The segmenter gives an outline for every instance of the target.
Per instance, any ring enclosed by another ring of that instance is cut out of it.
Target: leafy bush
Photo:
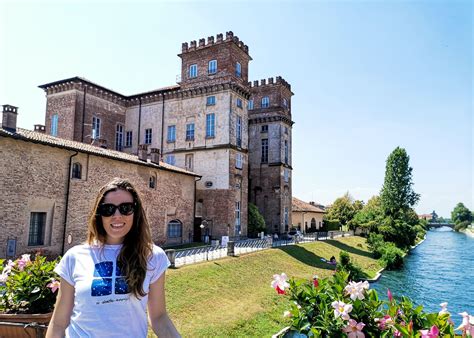
[[[466,229],[471,223],[470,221],[464,221],[462,222],[461,222],[455,225],[454,228],[455,231],[461,231]]]
[[[403,264],[403,260],[404,252],[400,249],[392,242],[386,242],[378,248],[380,255],[380,259],[382,262],[384,267],[389,270],[395,269],[399,269]]]
[[[348,282],[349,274],[340,270],[329,278],[319,279],[315,276],[312,280],[287,280],[286,274],[274,275],[272,286],[278,293],[287,295],[291,301],[289,310],[284,312],[284,316],[289,318],[290,322],[289,330],[284,333],[284,337],[400,337],[454,337],[454,329],[450,315],[446,308],[446,303],[442,303],[442,310],[438,313],[425,313],[422,306],[415,306],[410,299],[403,297],[398,301],[388,292],[389,300],[380,300],[376,291],[369,288],[369,284],[365,282]],[[474,328],[468,321],[464,321],[459,328],[464,336]],[[468,314],[463,313],[469,318]]]
[[[385,242],[384,243],[383,235],[371,232],[368,237],[367,242],[368,248],[372,251],[373,255],[376,259],[381,257],[381,253],[380,248],[382,247]]]
[[[416,234],[416,240],[418,241],[424,238],[426,234],[426,228],[425,230],[423,223],[422,225],[420,221],[420,224],[415,225],[413,228]]]
[[[331,220],[323,220],[323,230],[326,231],[335,231],[340,230],[341,226],[342,226],[339,220],[338,219],[335,219]]]
[[[367,276],[366,275],[359,266],[351,262],[350,255],[345,251],[341,251],[339,257],[339,262],[335,268],[339,271],[344,271],[348,273],[349,279],[354,281],[358,281],[365,278]]]
[[[257,237],[259,232],[265,231],[266,229],[265,221],[263,217],[260,213],[258,209],[254,204],[250,203],[248,203],[248,236],[251,237]]]
[[[32,261],[29,254],[25,254],[15,261],[7,261],[0,276],[0,312],[7,313],[27,314],[36,313],[47,313],[53,310],[56,298],[56,291],[59,286],[58,277],[53,270],[59,260],[47,261],[45,256],[37,255]],[[4,264],[5,260],[0,260],[0,266]]]

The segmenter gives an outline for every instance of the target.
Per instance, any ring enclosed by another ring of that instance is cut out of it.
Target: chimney
[[[316,205],[314,201],[310,201],[309,204],[315,206]]]
[[[150,152],[151,162],[157,164],[159,164],[160,160],[160,150],[157,148],[151,148]]]
[[[100,138],[93,139],[92,144],[92,145],[106,149],[107,149],[107,140]]]
[[[43,133],[44,135],[45,131],[45,126],[40,124],[35,124],[34,127],[34,131],[36,132]]]
[[[147,162],[147,156],[148,158],[147,149],[147,145],[145,144],[140,144],[138,147],[138,159],[142,161]]]
[[[6,104],[7,105],[3,105],[2,127],[2,128],[13,132],[16,132],[17,119],[17,115],[18,107]]]

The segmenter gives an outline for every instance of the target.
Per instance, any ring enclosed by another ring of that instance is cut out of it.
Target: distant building
[[[11,257],[41,249],[51,255],[60,255],[72,246],[83,242],[86,238],[87,221],[94,201],[100,187],[115,176],[129,179],[140,192],[144,202],[154,241],[159,244],[180,244],[192,241],[194,216],[195,181],[199,176],[189,171],[160,162],[158,149],[152,149],[148,160],[146,148],[142,148],[138,156],[100,147],[100,143],[92,145],[47,135],[43,126],[35,125],[35,132],[16,127],[17,107],[4,104],[2,124],[0,128],[0,187],[1,194],[0,199],[1,210],[0,223],[2,230],[0,234],[0,258]]]
[[[428,214],[424,214],[418,215],[419,220],[420,219],[423,219],[430,222],[436,222],[438,218],[438,216],[434,210],[432,213]]]
[[[317,231],[322,227],[323,223],[323,217],[326,212],[324,206],[318,203],[314,202],[307,203],[294,197],[292,199],[293,227],[299,229],[304,233]]]

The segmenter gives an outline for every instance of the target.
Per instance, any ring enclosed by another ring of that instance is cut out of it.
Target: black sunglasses
[[[115,214],[115,211],[118,209],[121,215],[129,215],[133,214],[135,210],[136,204],[132,202],[129,202],[125,203],[121,203],[121,204],[117,206],[113,204],[109,204],[105,203],[104,204],[100,204],[98,208],[98,215],[106,217],[109,217]]]

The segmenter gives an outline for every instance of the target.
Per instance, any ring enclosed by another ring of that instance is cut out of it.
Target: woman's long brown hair
[[[133,217],[133,223],[132,227],[124,239],[122,247],[117,259],[117,263],[126,279],[128,286],[128,291],[138,298],[146,296],[143,285],[147,270],[147,266],[148,260],[152,254],[153,246],[150,229],[146,217],[141,200],[136,190],[129,181],[119,178],[115,178],[101,188],[96,199],[88,224],[88,230],[87,243],[91,245],[99,243],[101,245],[105,244],[107,235],[102,223],[102,218],[98,213],[98,207],[103,201],[106,194],[113,191],[122,190],[129,192],[132,196],[136,205]]]

